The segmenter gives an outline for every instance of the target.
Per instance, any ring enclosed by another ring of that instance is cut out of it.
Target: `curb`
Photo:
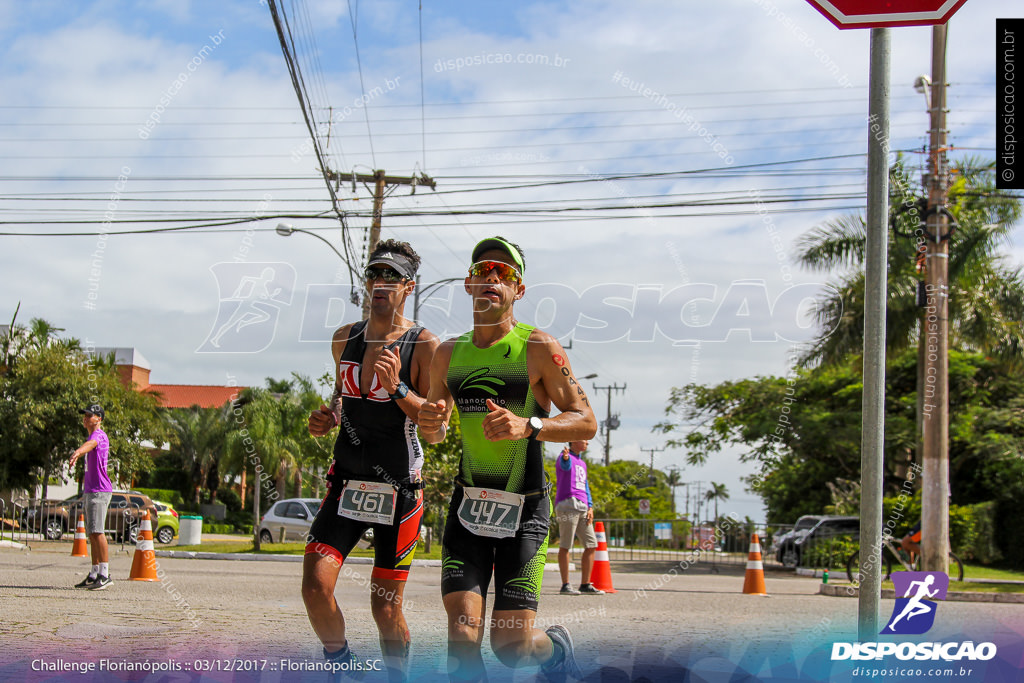
[[[1024,604],[1024,594],[1016,593],[979,593],[960,591],[948,591],[944,602],[971,602],[1017,604]],[[851,585],[833,584],[820,584],[818,594],[833,597],[859,597],[859,588]],[[897,599],[894,589],[881,589],[881,599]]]

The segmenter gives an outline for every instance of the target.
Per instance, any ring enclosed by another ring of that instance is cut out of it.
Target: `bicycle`
[[[884,572],[882,576],[883,580],[888,580],[891,576],[893,564],[907,571],[920,571],[921,555],[917,554],[912,563],[906,552],[893,543],[893,538],[889,536],[883,536],[882,543],[881,561]],[[951,550],[948,557],[948,574],[951,581],[963,581],[964,571],[962,562]],[[851,554],[846,563],[847,578],[854,583],[859,583],[860,577],[860,571],[859,550]]]

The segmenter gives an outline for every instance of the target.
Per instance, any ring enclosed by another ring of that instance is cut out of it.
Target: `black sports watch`
[[[529,418],[528,423],[532,429],[532,433],[530,434],[528,438],[536,440],[538,438],[539,434],[543,428],[543,424],[540,417],[534,416]]]
[[[388,396],[393,400],[397,400],[406,397],[409,391],[408,386],[404,382],[400,382],[396,387],[396,391]]]

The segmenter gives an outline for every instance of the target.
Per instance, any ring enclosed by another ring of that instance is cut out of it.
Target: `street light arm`
[[[465,278],[457,277],[443,279],[434,283],[420,287],[418,284],[414,290],[414,300],[413,319],[418,322],[421,297],[425,297],[442,285],[452,282],[462,281]]]
[[[420,290],[420,296],[426,296],[431,292],[443,285],[451,282],[462,281],[465,279],[461,277],[454,277],[450,278],[446,278],[428,285],[423,286]]]
[[[327,245],[350,269],[352,267],[347,258],[344,257],[330,241],[310,230],[299,227],[294,227],[285,223],[283,223],[274,229],[283,237],[289,237],[292,232],[303,232],[308,234]]]

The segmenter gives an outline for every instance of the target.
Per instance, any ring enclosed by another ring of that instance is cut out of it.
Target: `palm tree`
[[[225,466],[238,473],[247,471],[256,475],[253,484],[255,492],[261,493],[268,482],[274,482],[275,496],[283,496],[287,473],[297,464],[301,449],[294,425],[297,414],[288,403],[287,397],[256,387],[243,390],[233,408],[236,417],[233,430],[228,434]]]
[[[730,495],[725,484],[713,482],[710,483],[711,488],[705,492],[705,499],[708,501],[714,501],[715,505],[715,520],[716,524],[719,517],[718,512],[718,504],[719,500],[725,501],[729,499]]]
[[[38,351],[52,345],[58,345],[65,350],[80,350],[80,342],[73,338],[62,339],[58,333],[63,332],[65,328],[59,328],[40,318],[33,318],[30,322],[28,327],[17,323],[17,317],[20,307],[20,301],[5,332],[0,339],[1,348],[0,353],[0,371],[5,374],[11,370],[19,358],[29,351]]]
[[[670,487],[671,493],[671,506],[673,518],[674,520],[676,516],[676,506],[675,493],[676,487],[682,484],[682,472],[674,466],[667,471],[666,480],[666,484]]]
[[[949,347],[982,352],[999,358],[1010,367],[1019,367],[1024,358],[1024,278],[1020,269],[1008,266],[999,251],[1022,212],[1017,198],[999,194],[994,185],[995,164],[967,157],[954,172],[958,179],[948,189],[949,208],[958,223],[949,240]],[[834,364],[862,351],[864,339],[864,265],[866,244],[866,224],[860,215],[848,215],[817,227],[799,239],[799,263],[812,270],[849,269],[818,304],[817,316],[824,332],[798,361],[803,365]],[[923,275],[918,269],[918,247],[915,236],[922,211],[909,209],[923,206],[922,190],[912,185],[900,158],[890,170],[892,188],[887,277],[886,351],[897,352],[915,344],[918,348],[917,379],[917,453],[922,451],[925,337],[922,333],[926,310],[917,305],[916,292]],[[908,450],[899,467],[908,467],[913,456]]]
[[[183,469],[189,472],[193,503],[198,506],[201,501],[201,490],[205,486],[210,494],[210,502],[215,502],[220,480],[220,464],[225,451],[228,422],[227,408],[213,409],[195,405],[189,408],[168,410],[163,417],[172,437],[170,454],[178,459]]]
[[[329,398],[322,397],[311,379],[298,373],[293,373],[290,380],[276,382],[270,385],[284,390],[281,397],[282,429],[291,434],[298,446],[294,465],[289,469],[294,498],[302,495],[304,472],[314,473],[312,487],[315,497],[319,497],[320,478],[333,460],[333,448],[334,434],[323,437],[313,437],[308,432],[308,416],[318,408],[320,404],[329,402]],[[333,380],[329,384],[333,391]]]
[[[955,173],[960,177],[949,189],[949,208],[959,223],[949,243],[950,323],[950,346],[988,353],[1015,364],[1024,359],[1024,280],[1020,270],[1007,266],[998,251],[1022,213],[1017,199],[997,194],[994,187],[994,163],[983,163],[975,159],[966,159]],[[818,320],[825,332],[800,359],[802,366],[837,363],[863,348],[864,265],[866,244],[866,226],[861,215],[848,215],[814,228],[798,241],[800,264],[812,270],[829,271],[840,268],[849,269],[818,304]],[[890,171],[894,193],[891,198],[893,230],[889,232],[888,293],[886,320],[887,350],[895,352],[919,342],[923,310],[916,305],[917,282],[922,278],[916,267],[917,243],[913,237],[919,212],[908,212],[906,208],[920,206],[919,189],[912,186],[900,159]]]

